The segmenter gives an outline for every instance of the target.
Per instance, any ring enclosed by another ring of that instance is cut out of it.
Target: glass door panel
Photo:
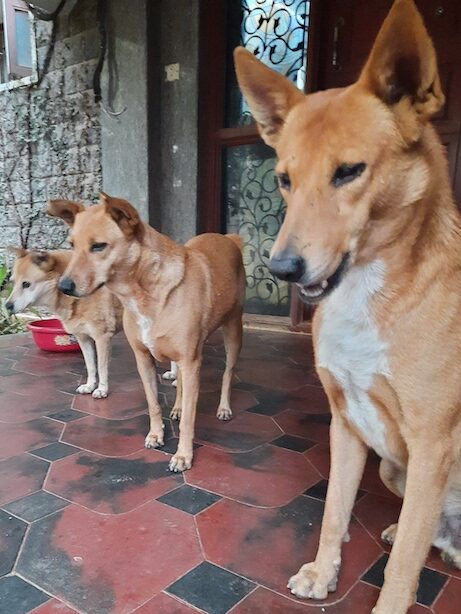
[[[244,258],[247,280],[245,310],[250,313],[288,316],[290,312],[289,288],[287,283],[282,282],[271,275],[267,266],[271,249],[283,220],[284,204],[279,192],[273,170],[276,162],[274,151],[259,141],[249,144],[243,136],[235,146],[225,140],[227,135],[235,135],[237,128],[251,126],[253,121],[247,105],[243,99],[236,80],[232,59],[233,48],[241,44],[268,66],[291,79],[301,90],[305,88],[310,1],[304,0],[242,0],[228,2],[228,35],[226,92],[225,99],[224,128],[220,132],[222,143],[222,169],[221,200],[224,210],[225,231],[238,233],[244,240]]]

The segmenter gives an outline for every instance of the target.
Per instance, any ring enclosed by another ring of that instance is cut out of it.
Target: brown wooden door
[[[322,52],[319,56],[317,79],[317,89],[345,86],[355,81],[367,58],[380,27],[392,4],[392,0],[323,0],[319,26]],[[442,86],[446,97],[445,107],[433,120],[446,148],[456,201],[461,209],[461,157],[460,150],[461,126],[461,0],[416,0],[417,5],[423,16],[427,27],[436,47]]]

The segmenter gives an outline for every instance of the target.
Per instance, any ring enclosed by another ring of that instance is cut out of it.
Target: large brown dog
[[[223,327],[226,356],[226,365],[217,417],[225,421],[231,417],[230,392],[232,373],[241,348],[242,330],[242,310],[245,280],[240,240],[236,235],[205,234],[195,237],[183,247],[141,221],[135,208],[126,201],[101,193],[101,203],[85,209],[81,204],[68,201],[51,201],[47,213],[64,219],[72,228],[73,256],[60,282],[61,290],[74,296],[88,296],[104,284],[124,305],[124,329],[134,353],[147,398],[150,417],[150,430],[146,438],[146,447],[153,448],[164,444],[164,435],[161,411],[157,398],[157,382],[153,357],[159,361],[172,360],[179,364],[177,394],[171,417],[180,420],[180,434],[178,448],[170,463],[170,470],[181,471],[192,467],[194,427],[203,344],[209,335],[219,327]]]
[[[461,569],[461,380],[458,369],[461,356],[461,223],[451,194],[447,162],[439,139],[428,121],[444,104],[433,45],[412,0],[397,0],[384,24],[358,81],[350,87],[304,95],[283,77],[268,69],[243,48],[235,51],[238,80],[265,141],[277,150],[279,185],[288,205],[286,217],[272,252],[271,267],[278,276],[296,283],[305,302],[321,302],[313,321],[316,367],[332,407],[330,480],[317,558],[290,579],[288,586],[296,596],[323,600],[335,588],[341,563],[341,543],[347,538],[350,515],[370,446],[382,457],[381,475],[386,485],[404,499],[398,524],[384,533],[383,538],[395,543],[385,572],[385,582],[374,612],[378,614],[404,614],[414,601],[419,573],[432,542],[443,550],[443,557]]]
[[[70,262],[71,252],[62,250],[50,251],[30,251],[20,248],[12,248],[17,257],[13,270],[12,278],[14,285],[6,305],[10,312],[15,313],[24,310],[29,306],[43,306],[59,316],[63,323],[65,330],[77,338],[83,354],[87,371],[87,381],[75,390],[80,394],[91,394],[95,398],[103,398],[108,396],[108,373],[111,337],[122,328],[122,307],[119,301],[106,289],[82,300],[63,295],[58,289],[58,282]]]

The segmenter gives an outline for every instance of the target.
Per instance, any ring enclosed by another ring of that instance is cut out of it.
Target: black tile
[[[47,515],[68,506],[69,502],[45,491],[41,490],[37,492],[17,500],[6,505],[4,509],[29,522],[32,522]]]
[[[306,490],[303,494],[314,498],[319,500],[326,501],[326,496],[328,485],[328,480],[324,479],[321,480],[313,486]]]
[[[39,457],[49,461],[57,460],[68,456],[80,451],[80,449],[74,446],[59,442],[55,442],[44,447],[36,449],[30,452],[32,454]]]
[[[36,608],[50,599],[50,596],[43,592],[16,576],[7,576],[0,579],[0,612],[7,614],[25,614]]]
[[[185,484],[174,490],[158,498],[158,501],[194,515],[205,509],[222,498],[220,496]]]
[[[232,384],[233,388],[246,391],[253,392],[257,390],[261,390],[261,386],[252,383],[246,382],[237,382]]]
[[[263,415],[272,416],[276,415],[283,410],[283,404],[286,403],[287,399],[290,395],[290,393],[259,387],[259,389],[252,391],[259,404],[247,410],[249,412]]]
[[[73,409],[69,409],[51,414],[46,417],[48,417],[58,421],[65,422],[70,422],[87,416],[88,414],[85,412],[78,411]]]
[[[299,452],[304,452],[314,446],[315,442],[294,436],[288,435],[283,435],[270,442],[271,443],[279,447]]]
[[[209,614],[225,614],[237,603],[253,590],[255,584],[241,577],[207,562],[203,562],[165,590],[192,605],[203,610]]]
[[[428,607],[432,605],[448,579],[446,575],[424,567],[420,575],[418,591],[417,592],[417,602]],[[363,581],[378,587],[382,587],[384,580],[384,570],[390,555],[384,554],[362,577]]]
[[[328,484],[328,480],[324,479],[321,480],[313,486],[306,490],[303,495],[309,496],[319,500],[326,501],[326,496]],[[358,490],[356,498],[356,502],[360,500],[366,493],[364,490]]]
[[[252,413],[268,416],[274,416],[279,413],[280,413],[281,409],[275,405],[274,406],[258,404],[252,407],[245,411]]]
[[[27,527],[25,523],[0,509],[0,576],[10,573],[13,567]]]

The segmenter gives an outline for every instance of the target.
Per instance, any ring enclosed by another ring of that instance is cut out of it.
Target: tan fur
[[[265,140],[276,148],[279,160],[276,171],[289,175],[292,188],[281,190],[287,202],[287,214],[271,256],[286,253],[300,258],[305,266],[296,281],[307,290],[331,278],[345,254],[350,254],[348,268],[337,288],[321,303],[315,314],[313,329],[317,367],[332,409],[330,480],[318,553],[314,562],[303,566],[287,585],[296,596],[323,599],[335,588],[341,561],[341,544],[347,533],[352,507],[364,467],[369,441],[381,441],[384,454],[380,475],[391,490],[404,498],[397,530],[393,526],[382,538],[395,542],[385,573],[385,582],[374,612],[378,614],[404,614],[414,601],[419,573],[432,542],[443,550],[443,558],[461,567],[461,386],[458,368],[461,356],[461,223],[451,193],[446,157],[439,139],[428,121],[443,105],[434,49],[412,0],[396,0],[358,81],[347,88],[302,95],[285,78],[275,74],[242,48],[235,53],[238,80]],[[336,188],[333,182],[337,167],[365,162],[365,170],[349,182]],[[362,371],[367,375],[367,356],[371,356],[379,367],[363,389],[358,383]],[[373,347],[363,346],[364,361],[352,362],[364,327]],[[366,315],[351,328],[347,315],[355,310]],[[328,335],[338,330],[337,342],[342,354],[335,355]],[[348,293],[343,307],[334,300],[345,286]],[[333,374],[333,366],[347,375],[342,384]],[[360,271],[370,271],[375,266],[372,282]],[[351,340],[342,340],[340,322],[345,324],[344,334]],[[346,280],[357,279],[357,287]]]
[[[212,332],[222,326],[226,351],[226,365],[217,417],[224,420],[231,418],[230,389],[233,370],[241,347],[242,327],[242,310],[245,280],[240,239],[234,235],[204,234],[191,239],[185,246],[180,245],[141,222],[135,208],[126,201],[101,193],[101,203],[85,210],[75,203],[64,201],[51,201],[48,212],[63,218],[72,226],[71,237],[74,247],[73,256],[63,276],[73,279],[79,296],[88,296],[102,283],[124,304],[124,329],[134,353],[147,398],[150,416],[150,430],[146,438],[146,447],[162,446],[164,439],[161,411],[158,405],[155,360],[171,360],[178,363],[177,396],[170,417],[180,420],[180,435],[177,453],[171,458],[170,467],[175,472],[190,468],[192,462],[194,427],[203,344]],[[93,253],[89,250],[94,243],[108,244],[102,251]]]
[[[29,251],[22,249],[15,249],[17,257],[14,265],[12,278],[15,284],[8,300],[12,312],[22,311],[29,306],[43,306],[60,318],[66,331],[76,337],[81,347],[84,357],[88,375],[87,382],[76,389],[80,393],[92,393],[95,398],[107,397],[108,391],[108,373],[110,342],[113,335],[121,329],[122,319],[122,305],[106,288],[101,288],[98,292],[83,299],[79,299],[63,295],[57,288],[59,279],[70,262],[71,256],[70,251]],[[31,288],[23,288],[23,282],[29,283]]]

